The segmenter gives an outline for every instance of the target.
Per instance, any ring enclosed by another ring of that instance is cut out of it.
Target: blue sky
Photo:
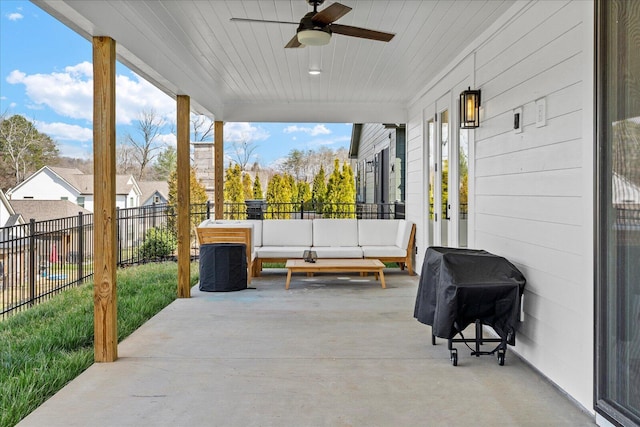
[[[0,0],[0,112],[10,115],[20,114],[36,124],[37,128],[55,139],[62,156],[89,158],[92,154],[92,50],[89,42],[30,2]],[[258,161],[264,166],[269,166],[286,156],[293,149],[316,150],[323,146],[333,149],[349,147],[352,125],[343,123],[333,124],[303,123],[225,123],[225,147],[230,141],[247,140],[254,142],[256,149],[252,161]],[[161,144],[175,145],[175,138],[170,131],[172,123],[175,119],[175,101],[132,72],[119,62],[116,68],[117,102],[116,113],[118,142],[128,133],[136,135],[133,124],[142,111],[153,109],[157,115],[165,119],[166,129],[160,139]]]

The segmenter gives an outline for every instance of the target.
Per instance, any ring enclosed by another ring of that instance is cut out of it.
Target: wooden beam
[[[223,219],[224,203],[224,192],[223,188],[224,178],[224,150],[223,127],[224,123],[221,121],[215,121],[214,128],[214,199],[215,219]]]
[[[177,228],[178,250],[178,298],[190,298],[190,240],[191,236],[190,229],[190,148],[190,100],[189,96],[179,95],[177,97]]]
[[[115,41],[108,37],[93,37],[94,110],[93,112],[94,194],[94,361],[99,362],[114,362],[117,358],[117,295],[116,272],[116,220],[115,197],[116,193],[115,180],[116,173],[115,164],[115,66],[116,62]]]

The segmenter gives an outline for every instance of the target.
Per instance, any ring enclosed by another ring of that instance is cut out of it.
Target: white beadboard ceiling
[[[387,43],[334,34],[328,46],[285,49],[284,45],[295,35],[297,25],[236,22],[230,22],[231,17],[298,22],[303,15],[312,9],[305,0],[135,0],[128,1],[33,0],[36,4],[85,37],[108,36],[116,40],[119,60],[171,96],[189,94],[193,110],[222,121],[325,122],[406,122],[407,106],[438,73],[513,4],[513,0],[343,0],[339,2],[354,9],[336,23],[395,33],[394,39]],[[308,75],[310,61],[321,61],[322,75]],[[327,0],[320,10],[334,2]]]

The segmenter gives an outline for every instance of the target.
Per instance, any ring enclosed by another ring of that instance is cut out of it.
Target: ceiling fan
[[[285,48],[296,48],[308,46],[319,46],[328,44],[333,33],[349,36],[387,42],[391,40],[395,34],[383,32],[352,26],[336,24],[334,22],[345,15],[353,9],[337,2],[328,6],[319,12],[317,11],[317,7],[325,2],[322,0],[307,0],[309,4],[313,6],[313,11],[308,13],[302,18],[300,22],[265,20],[242,18],[231,18],[231,21],[291,24],[299,25],[296,34],[285,46]]]

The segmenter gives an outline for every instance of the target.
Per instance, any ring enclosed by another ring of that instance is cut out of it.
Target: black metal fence
[[[249,200],[244,203],[224,203],[223,219],[302,219],[327,218],[387,219],[403,219],[405,214],[404,203],[391,203],[385,204],[377,203],[320,203],[312,201],[296,203],[267,203],[261,200]]]
[[[10,227],[0,228],[0,319],[11,313],[27,308],[67,288],[78,285],[93,274],[93,214],[81,214],[77,216],[37,222],[32,219],[29,223]]]
[[[37,222],[33,220],[26,224],[0,228],[0,319],[29,307],[66,289],[78,285],[93,276],[93,256],[95,249],[93,239],[93,214],[80,214],[76,216]],[[118,209],[116,213],[117,250],[116,257],[119,266],[176,259],[176,211],[174,206],[162,204],[134,208]],[[404,218],[404,204],[337,204],[297,203],[267,204],[262,201],[248,201],[242,204],[225,203],[223,217],[227,219],[297,219],[328,218],[380,218],[385,219]],[[190,211],[191,234],[190,251],[192,259],[197,259],[200,251],[194,229],[204,220],[214,217],[213,204],[192,204]]]

